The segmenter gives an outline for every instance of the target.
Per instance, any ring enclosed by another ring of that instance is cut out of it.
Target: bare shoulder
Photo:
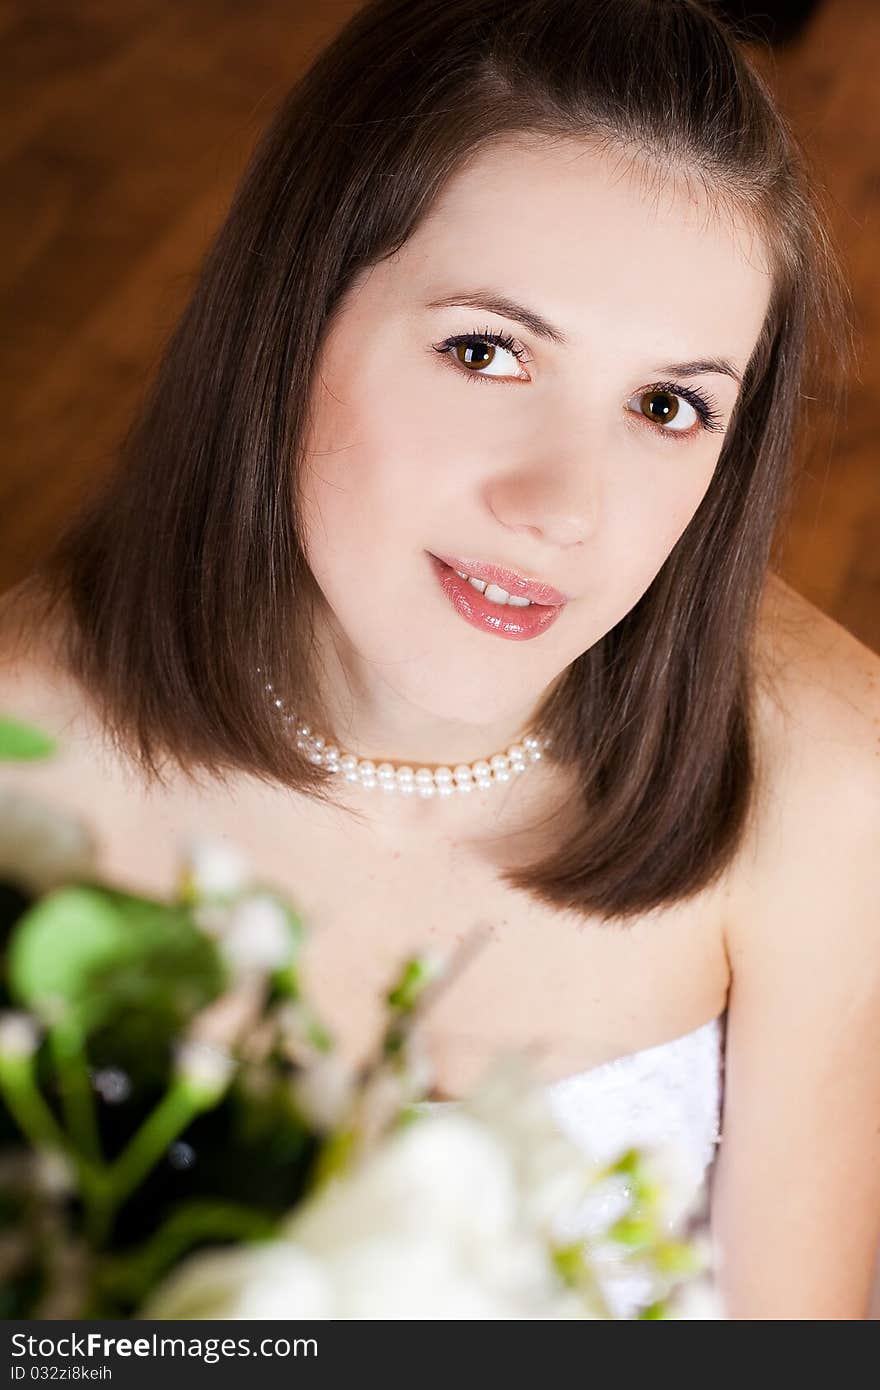
[[[828,800],[842,799],[838,809],[843,815],[861,787],[866,793],[876,789],[880,775],[880,657],[775,576],[767,586],[759,625],[756,655],[757,673],[757,725],[759,768],[764,773],[763,790],[771,794],[806,785],[818,777]]]
[[[740,1317],[863,1318],[874,1273],[880,1185],[876,1099],[880,1083],[880,659],[787,586],[773,580],[767,592],[758,635],[757,791],[751,825],[734,874],[735,891],[725,929],[731,979],[727,1028],[723,1144],[713,1190],[714,1228],[725,1276],[725,1294]]]
[[[798,903],[797,921],[803,922],[805,909],[830,911],[837,920],[859,918],[868,931],[868,916],[846,904],[868,897],[880,863],[880,658],[837,623],[775,577],[768,585],[759,624],[756,653],[757,683],[756,716],[757,783],[751,827],[738,868],[746,899],[738,915],[741,935],[757,930],[770,904]],[[774,933],[785,931],[777,910]]]

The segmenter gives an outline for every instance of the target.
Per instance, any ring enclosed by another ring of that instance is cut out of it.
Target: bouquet
[[[557,1129],[541,1088],[514,1057],[500,1058],[482,1084],[461,1103],[433,1104],[427,1099],[433,1078],[421,1027],[434,998],[466,963],[469,946],[448,962],[427,954],[403,961],[386,994],[386,1024],[374,1057],[357,1070],[344,1067],[301,986],[300,967],[307,934],[298,911],[282,894],[256,880],[235,848],[196,838],[183,848],[177,895],[163,902],[100,881],[92,835],[80,821],[13,790],[0,791],[0,1316],[7,1318],[509,1318],[722,1317],[708,1281],[709,1241],[681,1209],[670,1155],[629,1149],[610,1164],[595,1165]],[[0,758],[49,757],[53,743],[14,720],[0,720]],[[646,1290],[636,1311],[622,1313],[612,1296],[623,1272]]]

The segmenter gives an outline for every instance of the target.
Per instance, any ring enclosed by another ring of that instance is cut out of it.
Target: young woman
[[[224,836],[299,904],[312,930],[309,981],[347,1057],[361,1057],[374,1043],[382,990],[407,950],[445,950],[482,927],[487,942],[440,1001],[428,1029],[442,1097],[462,1095],[499,1052],[526,1047],[574,1128],[589,1098],[589,1129],[634,1135],[645,1116],[704,1158],[721,1129],[710,1189],[721,1291],[733,1319],[865,1317],[880,1223],[879,661],[771,575],[771,552],[807,392],[815,393],[824,362],[851,362],[847,294],[805,159],[745,55],[703,0],[380,0],[361,9],[291,92],[256,154],[114,475],[69,528],[47,566],[6,599],[2,707],[58,733],[64,755],[16,773],[19,782],[89,813],[111,874],[158,893],[172,887],[183,837]]]

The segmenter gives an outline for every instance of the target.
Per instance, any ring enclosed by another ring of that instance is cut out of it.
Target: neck
[[[315,642],[317,695],[314,709],[301,714],[312,730],[344,752],[373,762],[418,768],[454,767],[490,758],[521,742],[524,735],[537,733],[535,702],[519,703],[502,711],[490,720],[440,714],[426,709],[401,696],[373,666],[366,673],[362,663],[342,659],[336,644],[326,640]]]

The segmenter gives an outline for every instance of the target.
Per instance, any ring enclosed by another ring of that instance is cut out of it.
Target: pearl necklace
[[[432,768],[393,764],[389,762],[375,763],[327,744],[324,738],[285,707],[285,703],[275,692],[271,682],[265,682],[264,689],[281,715],[286,728],[294,730],[297,749],[305,753],[311,762],[327,767],[329,771],[342,774],[346,782],[407,796],[415,794],[423,798],[452,796],[457,793],[466,794],[506,782],[526,771],[529,766],[542,760],[544,751],[550,746],[550,739],[529,732],[503,752],[468,764]]]

